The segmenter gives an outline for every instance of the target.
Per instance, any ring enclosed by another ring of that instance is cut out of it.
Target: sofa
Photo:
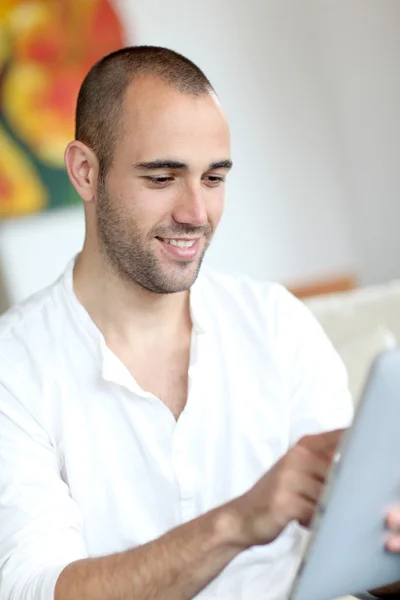
[[[319,321],[343,360],[348,372],[350,389],[356,406],[361,394],[370,367],[373,360],[380,352],[394,347],[400,343],[400,281],[387,284],[356,289],[346,292],[308,298],[303,300]]]

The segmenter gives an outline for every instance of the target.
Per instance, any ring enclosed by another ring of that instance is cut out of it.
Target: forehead
[[[121,150],[128,153],[133,160],[150,160],[160,156],[166,157],[204,160],[217,159],[221,157],[228,158],[230,151],[230,142],[229,127],[216,97],[211,94],[196,96],[181,93],[169,84],[155,78],[148,77],[130,84],[126,92],[123,105],[123,137],[119,145]]]

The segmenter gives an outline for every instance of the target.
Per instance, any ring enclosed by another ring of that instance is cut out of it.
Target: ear
[[[97,186],[98,170],[99,166],[97,157],[91,149],[80,141],[74,140],[68,144],[64,155],[65,163],[70,180],[80,196],[86,202],[91,202],[95,197]]]

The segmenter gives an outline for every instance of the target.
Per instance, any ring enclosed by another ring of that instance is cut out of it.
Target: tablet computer
[[[290,596],[290,600],[328,600],[348,594],[355,594],[400,580],[400,555],[392,554],[385,550],[385,541],[389,535],[384,521],[391,506],[400,506],[400,348],[382,353],[373,364],[352,425],[344,434],[331,468],[311,526],[311,532],[305,553],[293,585]]]

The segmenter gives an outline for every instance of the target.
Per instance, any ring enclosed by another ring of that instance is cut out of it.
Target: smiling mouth
[[[191,248],[196,242],[199,238],[187,240],[181,239],[163,238],[159,237],[158,239],[163,242],[167,244],[181,248]]]

